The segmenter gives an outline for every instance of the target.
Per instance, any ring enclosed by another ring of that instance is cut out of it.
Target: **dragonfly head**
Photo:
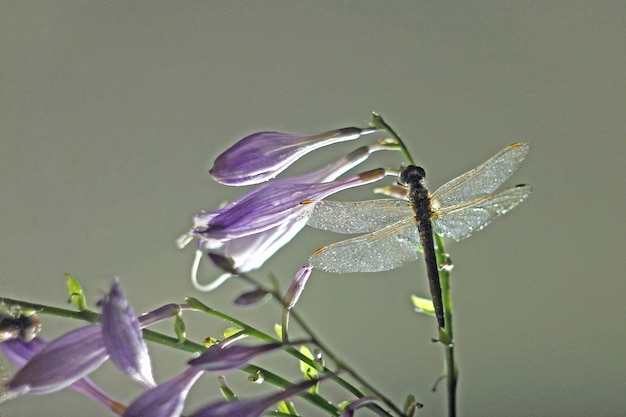
[[[424,168],[413,165],[409,165],[401,172],[398,178],[398,183],[402,185],[413,186],[418,184],[422,184],[425,179],[426,174]]]

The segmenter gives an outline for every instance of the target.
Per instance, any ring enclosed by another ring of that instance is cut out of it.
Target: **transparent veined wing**
[[[530,147],[525,143],[514,143],[501,151],[477,167],[467,172],[448,182],[435,191],[431,196],[435,210],[444,209],[449,206],[456,206],[468,201],[472,201],[484,195],[493,193],[515,172],[528,153]]]
[[[315,207],[307,221],[308,226],[337,233],[355,234],[372,232],[408,217],[413,217],[414,215],[408,201],[395,199],[378,199],[374,200],[352,202],[332,201],[325,200],[315,203]]]
[[[417,227],[414,217],[409,217],[368,234],[352,238],[328,245],[316,251],[309,259],[309,264],[315,268],[334,273],[363,272],[374,272],[395,269],[418,258],[418,250],[421,245]]]
[[[520,185],[496,193],[483,195],[478,197],[473,200],[464,202],[455,206],[444,207],[436,212],[436,217],[433,221],[435,230],[439,235],[446,237],[450,237],[456,240],[460,240],[469,236],[474,232],[481,230],[495,218],[504,214],[526,199],[532,190],[532,187],[528,185]]]

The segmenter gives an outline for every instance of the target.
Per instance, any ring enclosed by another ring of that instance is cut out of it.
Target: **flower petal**
[[[141,417],[145,416],[156,417],[178,417],[183,409],[185,400],[191,388],[204,371],[194,368],[188,368],[181,374],[147,391],[132,402],[123,414],[123,417]]]
[[[31,393],[43,394],[60,390],[67,387],[96,369],[108,358],[102,338],[101,327],[98,323],[82,327],[69,332],[48,343],[39,351],[8,381],[7,386],[10,396]]]
[[[307,281],[311,274],[313,267],[309,265],[303,266],[299,269],[291,283],[288,289],[284,299],[286,308],[289,310],[293,308],[297,302],[305,286]]]
[[[385,169],[380,168],[331,182],[323,183],[290,184],[292,183],[273,184],[270,190],[260,187],[245,196],[237,204],[229,206],[209,221],[207,229],[197,233],[209,239],[228,240],[247,236],[265,231],[293,219],[305,219],[313,208],[313,203],[342,190],[378,181],[388,174]]]
[[[372,128],[363,129],[350,127],[331,131],[316,135],[301,136],[277,132],[258,132],[245,137],[216,158],[214,165],[210,172],[214,179],[222,184],[237,186],[257,184],[273,178],[302,156],[316,149],[335,143],[356,139],[363,135],[372,133],[377,130]]]
[[[29,360],[49,342],[45,339],[40,337],[36,337],[29,342],[25,342],[19,339],[12,340],[0,344],[0,348],[8,359],[17,365],[21,367]],[[87,377],[82,377],[68,387],[75,391],[83,394],[97,401],[117,414],[120,414],[124,408],[124,406],[97,386],[92,380]]]
[[[102,302],[102,330],[104,345],[113,363],[129,377],[148,388],[154,387],[156,384],[153,379],[150,359],[146,345],[144,341],[139,321],[128,301],[122,291],[119,281],[115,279],[108,295]]]
[[[308,380],[299,384],[293,385],[281,392],[257,399],[233,401],[220,401],[209,405],[193,413],[190,417],[257,417],[263,414],[265,410],[273,404],[285,399],[309,388],[315,385],[320,380]]]
[[[282,343],[270,343],[268,344],[247,346],[227,344],[229,345],[217,344],[212,346],[207,349],[199,356],[188,361],[188,365],[207,371],[219,371],[236,369],[246,364],[255,357],[259,355],[276,349],[281,347]]]

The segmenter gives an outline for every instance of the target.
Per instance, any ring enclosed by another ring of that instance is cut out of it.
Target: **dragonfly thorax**
[[[413,165],[409,165],[401,172],[398,179],[398,183],[408,186],[413,187],[420,185],[424,188],[425,175],[426,177],[425,170],[421,167]]]

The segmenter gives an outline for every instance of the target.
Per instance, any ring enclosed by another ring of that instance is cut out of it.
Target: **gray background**
[[[526,203],[469,240],[446,246],[456,264],[453,277],[457,350],[460,367],[459,410],[463,416],[504,415],[533,416],[622,415],[626,412],[624,344],[624,159],[626,71],[624,2],[361,2],[0,2],[0,183],[0,291],[1,295],[65,306],[64,272],[70,272],[83,283],[92,306],[116,273],[138,313],[192,295],[268,330],[281,314],[271,303],[250,311],[233,308],[229,300],[245,286],[235,282],[209,295],[195,292],[187,277],[194,250],[177,251],[173,240],[189,227],[192,215],[243,193],[213,183],[207,172],[213,158],[241,137],[258,130],[311,133],[352,125],[363,126],[375,109],[405,138],[415,158],[426,168],[433,189],[516,141],[529,141],[532,152],[510,183],[531,183],[535,190]],[[444,391],[432,394],[429,389],[442,370],[442,348],[428,340],[435,335],[433,322],[412,312],[407,297],[412,293],[427,294],[424,265],[420,261],[388,273],[343,276],[315,273],[298,308],[316,330],[337,352],[398,403],[410,392],[426,405],[419,416],[440,416],[445,409]],[[77,393],[65,392],[47,396],[25,397],[0,406],[3,416],[111,415]],[[284,287],[311,251],[338,236],[308,229],[254,275],[263,280],[273,271]],[[141,391],[107,364],[93,378],[126,403]],[[153,345],[156,379],[163,381],[179,372],[187,355]],[[288,172],[303,172],[357,147],[351,142],[314,154]],[[187,410],[218,396],[215,377],[207,376],[198,383]],[[225,323],[192,317],[191,336],[218,335]],[[45,318],[45,336],[52,337],[80,324]],[[233,372],[228,377],[241,394],[253,395],[263,388],[247,386],[243,373]],[[398,166],[399,155],[376,155],[366,167]],[[370,198],[367,188],[337,196],[346,199]],[[287,376],[298,379],[293,361],[281,363]],[[267,360],[279,362],[284,358],[276,354]]]

